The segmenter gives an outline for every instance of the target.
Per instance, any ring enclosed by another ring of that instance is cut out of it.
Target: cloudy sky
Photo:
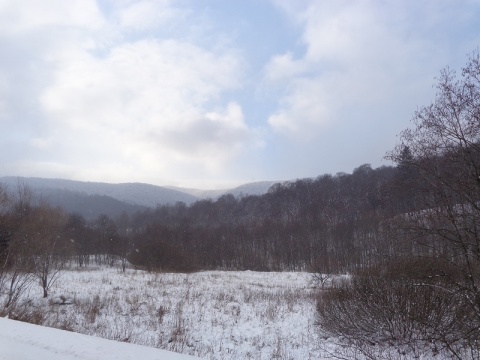
[[[29,176],[111,182],[142,182],[203,188],[226,187],[246,182],[314,177],[326,173],[349,172],[366,162],[375,167],[389,164],[381,158],[396,144],[398,133],[408,126],[415,108],[433,101],[435,78],[445,66],[460,70],[469,54],[480,46],[480,0],[357,0],[0,0],[0,175]]]

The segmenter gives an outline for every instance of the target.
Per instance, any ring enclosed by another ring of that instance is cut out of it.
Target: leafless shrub
[[[44,309],[30,306],[28,303],[22,305],[18,305],[13,309],[9,313],[9,317],[10,319],[29,323],[39,325],[43,325],[47,317],[46,313],[45,313]]]
[[[277,318],[278,314],[278,310],[275,304],[271,303],[267,306],[265,313],[265,317],[266,317],[268,321],[273,321]]]
[[[277,342],[276,346],[274,350],[270,356],[271,359],[288,360],[293,359],[293,357],[288,354],[288,351],[284,343],[278,339]]]
[[[441,331],[448,327],[440,321],[437,332],[442,337],[441,341],[453,357],[464,358],[468,355],[462,353],[463,349],[472,349],[473,353],[467,357],[479,357],[480,299],[480,180],[480,123],[479,119],[480,99],[480,52],[478,49],[470,55],[459,76],[451,68],[445,68],[437,79],[435,100],[430,105],[419,107],[412,119],[412,127],[400,133],[400,141],[387,158],[395,161],[407,181],[406,185],[414,180],[409,190],[413,200],[409,212],[398,217],[395,227],[400,236],[404,235],[404,248],[412,253],[451,264],[455,272],[436,275],[439,281],[429,285],[435,288],[435,294],[439,293],[453,301],[445,311],[444,321],[450,316],[459,321],[451,321],[450,336]]]
[[[331,285],[333,279],[333,275],[331,274],[317,273],[313,273],[313,281],[314,285],[322,289],[322,290],[326,288],[324,287],[327,285]]]
[[[379,353],[390,354],[392,347],[396,352],[398,357],[404,356],[412,358],[441,353],[450,358],[464,359],[468,351],[474,359],[480,354],[477,342],[480,338],[480,332],[475,323],[471,308],[448,282],[444,282],[438,274],[450,271],[442,264],[424,263],[423,268],[421,261],[405,261],[374,268],[355,275],[351,280],[338,283],[331,290],[320,295],[317,306],[319,323],[326,334],[339,338],[345,343],[361,352],[365,357],[370,358],[372,350],[379,359]]]
[[[3,284],[0,284],[0,294],[4,293],[5,296],[3,305],[4,309],[14,306],[18,302],[22,295],[28,291],[34,279],[32,274],[25,270],[23,258],[17,257],[14,264],[10,267],[9,271],[4,271],[2,275],[0,275]]]
[[[229,302],[231,303],[227,303],[225,309],[225,313],[234,317],[234,318],[238,318],[240,314],[241,310],[241,307],[239,303],[235,302]]]
[[[92,300],[91,302],[87,303],[85,314],[86,319],[91,323],[95,322],[97,317],[100,313],[101,308],[103,307],[99,295],[96,295]]]
[[[67,315],[66,309],[63,307],[56,307],[56,311],[53,315],[50,311],[50,315],[43,325],[69,331],[75,332],[76,328],[76,314],[74,313]]]
[[[115,325],[109,329],[109,333],[107,335],[106,333],[106,338],[113,340],[125,342],[132,342],[134,337],[134,330],[132,324],[126,324],[125,326],[121,326],[117,324],[113,324]]]
[[[170,350],[178,352],[182,352],[186,345],[186,335],[185,320],[183,316],[183,309],[184,303],[180,301],[177,305],[175,310],[174,325],[172,330],[168,341]]]
[[[130,305],[130,313],[134,315],[138,314],[140,310],[143,303],[143,302],[140,301],[140,297],[138,294],[134,293],[135,294],[127,295],[125,298],[126,303]]]
[[[56,328],[67,331],[75,332],[75,322],[73,317],[68,317],[70,318],[65,319],[56,326],[54,327]]]
[[[165,316],[168,312],[168,309],[165,307],[161,305],[158,309],[157,312],[158,317],[158,321],[160,324],[162,323]]]

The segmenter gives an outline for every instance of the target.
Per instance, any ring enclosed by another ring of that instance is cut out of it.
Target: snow
[[[92,267],[88,269],[74,269],[65,271],[52,289],[48,299],[42,299],[41,288],[36,285],[31,289],[27,305],[33,319],[41,319],[37,324],[69,330],[88,335],[147,346],[212,360],[219,359],[326,359],[333,346],[331,339],[325,339],[315,320],[318,289],[312,285],[312,274],[297,272],[253,272],[207,271],[189,274],[175,273],[151,273],[128,268],[125,274],[116,268]],[[44,341],[23,340],[23,343],[40,344]],[[60,354],[70,348],[54,348]],[[121,355],[127,356],[128,351],[124,350]],[[100,347],[93,345],[92,352]]]
[[[40,359],[59,360],[96,360],[100,359],[105,360],[183,360],[196,359],[193,357],[148,347],[109,340],[56,329],[39,326],[12,320],[0,318],[0,360],[36,360]]]

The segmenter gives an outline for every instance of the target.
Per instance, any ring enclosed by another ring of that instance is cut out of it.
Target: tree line
[[[405,212],[408,207],[403,188],[396,185],[402,183],[402,173],[397,167],[382,167],[374,170],[366,163],[354,170],[352,174],[323,175],[315,179],[304,179],[276,184],[265,195],[237,197],[225,195],[215,200],[201,200],[189,206],[182,203],[161,206],[130,215],[124,213],[114,219],[102,214],[91,222],[76,213],[68,214],[45,203],[36,204],[28,187],[20,184],[18,190],[2,188],[5,195],[0,233],[0,240],[6,254],[8,248],[12,257],[18,240],[26,241],[21,229],[42,209],[62,218],[62,229],[56,249],[60,251],[59,242],[65,248],[65,252],[73,256],[78,266],[83,266],[93,259],[107,264],[123,258],[135,265],[151,270],[185,271],[223,269],[227,270],[300,271],[344,272],[367,266],[390,251],[389,244],[382,239],[381,232],[384,220]]]

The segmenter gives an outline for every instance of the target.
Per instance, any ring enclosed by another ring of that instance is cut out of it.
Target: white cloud
[[[172,163],[201,166],[207,171],[216,171],[243,147],[255,143],[254,132],[245,125],[240,105],[232,103],[218,113],[208,109],[214,104],[221,109],[221,95],[226,90],[236,88],[240,82],[241,62],[236,56],[228,53],[215,54],[189,43],[173,40],[144,40],[113,47],[106,56],[97,57],[87,52],[78,54],[57,65],[54,83],[46,89],[42,97],[42,103],[56,133],[73,133],[80,138],[90,139],[89,148],[97,148],[101,157],[125,159],[125,166],[152,173],[161,169],[167,172]],[[71,140],[61,136],[52,138],[53,145],[68,149]]]
[[[326,89],[325,82],[315,78],[304,78],[300,77],[291,82],[292,91],[283,98],[281,104],[281,109],[276,113],[269,117],[268,122],[275,130],[290,134],[301,134],[304,139],[308,139],[315,134],[310,131],[319,126],[327,124],[331,118],[331,108],[323,99],[327,99],[330,95]]]
[[[121,26],[127,29],[130,28],[134,30],[143,30],[155,28],[164,25],[180,16],[183,16],[184,13],[172,5],[170,0],[146,0],[135,2],[131,1],[128,5],[119,9],[117,16],[118,16]]]
[[[23,86],[30,89],[35,108],[35,120],[23,120],[29,129],[36,129],[23,146],[35,152],[35,156],[20,163],[37,174],[74,177],[84,179],[100,179],[114,181],[150,180],[166,178],[171,179],[190,176],[192,171],[200,177],[219,172],[226,163],[245,149],[258,145],[258,133],[246,125],[241,106],[227,98],[228,92],[242,87],[243,61],[236,51],[221,46],[211,50],[190,41],[153,33],[145,37],[131,36],[132,32],[157,29],[170,22],[181,24],[188,12],[173,5],[168,1],[111,1],[108,5],[108,14],[98,7],[96,1],[59,1],[42,2],[25,0],[20,2],[0,2],[0,22],[10,30],[0,33],[0,40],[8,44],[20,61],[16,74],[1,82],[0,91],[12,84],[23,69],[27,82]],[[20,91],[14,94],[20,104],[25,96]],[[38,67],[37,71],[24,69],[32,64]],[[6,63],[4,70],[0,59],[0,74],[11,65]],[[23,118],[18,107],[16,116]],[[35,36],[36,42],[29,41],[31,36]],[[24,173],[17,168],[17,174]]]
[[[445,49],[451,47],[452,41],[446,36],[441,39],[443,29],[453,22],[457,25],[462,22],[452,18],[458,12],[460,18],[464,19],[465,11],[445,2],[416,4],[410,1],[379,2],[378,1],[304,1],[293,6],[289,1],[275,1],[290,16],[297,25],[303,28],[302,41],[305,46],[305,53],[295,56],[289,53],[275,55],[265,68],[265,79],[273,86],[281,86],[285,89],[278,108],[269,118],[269,123],[274,131],[304,137],[322,133],[322,129],[340,121],[354,122],[356,118],[365,118],[361,113],[389,104],[416,101],[414,87],[419,85],[430,90],[433,78],[443,66],[450,62]],[[350,119],[341,118],[346,108],[351,112]],[[431,35],[439,33],[439,39]]]
[[[245,123],[243,113],[241,108],[237,103],[231,102],[225,108],[203,114],[201,118],[195,120],[185,124],[181,124],[177,127],[153,133],[150,139],[158,144],[168,145],[168,149],[175,149],[176,158],[189,163],[200,162],[211,171],[218,171],[222,165],[238,152],[244,149],[247,144],[255,145],[257,137],[256,132],[248,128]],[[261,145],[257,142],[257,146]]]
[[[457,68],[463,64],[466,54],[480,42],[476,20],[479,3],[471,2],[396,0],[391,1],[361,0],[356,1],[274,0],[291,21],[285,26],[283,15],[268,13],[268,6],[260,6],[259,17],[273,22],[267,27],[253,19],[239,19],[258,5],[220,6],[217,1],[127,0],[0,0],[0,121],[8,130],[0,134],[0,173],[43,175],[107,181],[152,181],[178,179],[189,181],[211,179],[231,180],[228,176],[259,177],[282,178],[308,175],[296,171],[312,168],[311,154],[318,154],[319,171],[326,171],[325,162],[334,162],[329,151],[342,137],[349,163],[353,168],[361,161],[375,161],[370,154],[359,154],[367,147],[379,149],[374,155],[379,158],[390,145],[380,138],[390,138],[407,126],[410,115],[417,105],[428,103],[434,91],[431,86],[439,70],[447,64]],[[282,25],[278,33],[257,38],[254,33]],[[360,136],[366,145],[362,149],[348,150],[347,144],[355,144]],[[272,50],[269,63],[260,64]],[[396,129],[386,134],[387,126]],[[265,76],[257,78],[262,69]]]
[[[0,71],[0,123],[7,118],[7,108],[6,99],[8,91],[8,83],[6,78],[4,74]]]
[[[309,69],[305,66],[308,65],[303,61],[299,61],[294,58],[291,52],[286,53],[281,55],[275,55],[270,61],[266,69],[266,80],[274,82],[288,80],[293,77],[300,75]]]
[[[70,27],[79,27],[85,30],[100,29],[104,24],[104,20],[102,15],[98,8],[95,0],[71,0],[67,1],[59,0],[2,0],[0,3],[0,33],[4,35],[9,34],[17,34],[55,26]]]

